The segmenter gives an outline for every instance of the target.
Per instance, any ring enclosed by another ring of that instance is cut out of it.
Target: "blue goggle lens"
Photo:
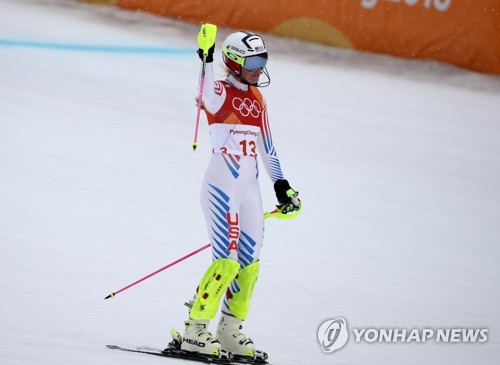
[[[264,54],[261,54],[244,58],[244,62],[243,66],[246,70],[250,71],[254,71],[261,68],[265,68],[267,63],[268,58],[268,54],[266,53],[262,53]]]

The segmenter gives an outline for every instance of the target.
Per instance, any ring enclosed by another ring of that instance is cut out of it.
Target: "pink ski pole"
[[[198,137],[199,123],[200,119],[200,115],[202,103],[202,97],[204,85],[205,78],[206,60],[206,56],[204,53],[203,57],[202,74],[201,73],[198,99],[197,112],[195,129],[194,140],[192,145],[193,151],[195,151],[198,145],[197,141]]]
[[[211,244],[210,243],[180,258],[165,266],[146,276],[122,288],[117,291],[110,294],[106,297],[104,298],[105,300],[111,298],[137,284],[167,269],[172,266],[173,266],[182,261],[202,251],[211,246]]]
[[[202,106],[202,100],[205,77],[207,62],[207,58],[211,47],[214,47],[216,38],[217,30],[217,26],[213,24],[207,23],[201,25],[197,40],[199,46],[203,53],[202,62],[202,67],[200,81],[198,100],[198,105],[195,130],[194,140],[192,146],[194,152],[198,145],[197,140],[199,127],[200,113]]]
[[[172,266],[206,249],[212,245],[209,243],[190,253],[157,270],[154,272],[122,288],[117,291],[110,294],[103,299],[109,299],[137,284],[167,269]],[[300,215],[301,203],[299,210],[293,214],[291,213],[285,214],[278,210],[271,211],[264,214],[264,219],[272,217],[277,218],[281,220],[284,219],[286,220],[295,218]]]

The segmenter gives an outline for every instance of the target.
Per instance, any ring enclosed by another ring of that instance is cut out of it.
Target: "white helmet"
[[[222,50],[224,63],[232,73],[241,78],[243,82],[248,83],[248,81],[242,77],[241,73],[242,67],[250,71],[254,71],[258,69],[262,69],[268,80],[265,82],[253,86],[268,86],[270,82],[269,75],[266,68],[268,57],[267,50],[263,39],[258,35],[254,33],[243,31],[239,31],[228,36],[223,43]]]

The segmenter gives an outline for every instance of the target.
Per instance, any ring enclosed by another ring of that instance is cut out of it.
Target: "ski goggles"
[[[226,49],[223,49],[224,54],[230,59],[237,63],[242,67],[249,71],[253,71],[257,70],[261,68],[265,68],[268,58],[268,54],[264,53],[256,55],[244,57],[239,56],[233,53]]]
[[[261,68],[265,68],[267,63],[268,58],[268,54],[267,53],[263,53],[261,54],[242,58],[243,62],[241,63],[242,67],[249,71],[253,71],[257,70]]]

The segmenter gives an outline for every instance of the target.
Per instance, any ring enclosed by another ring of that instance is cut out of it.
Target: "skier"
[[[297,193],[285,180],[271,136],[268,120],[266,103],[258,88],[269,85],[270,79],[266,66],[268,55],[263,39],[257,34],[244,31],[239,31],[228,36],[223,43],[222,55],[227,74],[225,80],[214,80],[212,64],[215,44],[211,46],[206,57],[205,84],[202,95],[202,105],[208,120],[212,149],[212,155],[202,185],[201,202],[212,247],[213,261],[200,282],[193,300],[188,303],[190,309],[180,349],[219,356],[221,348],[236,355],[253,357],[256,351],[252,340],[241,332],[242,322],[247,319],[250,302],[260,267],[259,255],[264,236],[263,206],[258,181],[257,155],[259,154],[274,186],[278,203],[277,208],[284,214],[296,211],[302,206]],[[208,330],[209,323],[216,315],[222,298],[221,314],[215,338]],[[203,60],[202,44],[197,54]],[[261,82],[262,74],[266,79]]]

